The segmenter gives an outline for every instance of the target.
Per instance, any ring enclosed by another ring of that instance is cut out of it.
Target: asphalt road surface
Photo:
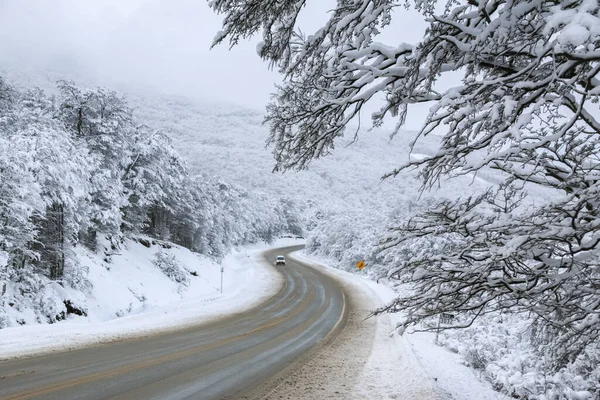
[[[285,283],[281,291],[262,305],[251,310],[213,322],[184,330],[83,349],[0,363],[0,400],[40,398],[47,399],[209,399],[238,398],[289,365],[339,327],[346,311],[344,294],[338,283],[331,278],[309,267],[288,259],[287,265],[275,267],[283,274]],[[272,263],[276,255],[297,251],[302,245],[265,252],[265,262]]]

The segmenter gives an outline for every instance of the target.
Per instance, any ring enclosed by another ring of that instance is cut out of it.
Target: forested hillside
[[[195,192],[217,213],[210,213],[206,207],[197,208],[195,212],[215,218],[215,240],[202,251],[216,255],[224,253],[231,244],[261,237],[261,233],[247,227],[255,221],[258,228],[282,216],[292,231],[303,228],[308,252],[339,268],[370,276],[391,286],[412,279],[412,275],[389,266],[436,252],[455,243],[451,237],[441,240],[417,238],[382,253],[378,251],[379,241],[390,234],[390,228],[399,225],[443,199],[454,200],[484,193],[489,186],[499,184],[501,177],[497,172],[486,169],[474,174],[441,181],[429,191],[419,192],[418,171],[407,171],[399,178],[381,181],[380,177],[408,159],[417,160],[432,156],[440,140],[440,136],[432,135],[422,139],[411,152],[410,140],[416,133],[404,132],[404,137],[389,141],[389,131],[383,127],[369,131],[362,129],[357,142],[353,142],[352,128],[347,136],[336,141],[336,147],[328,157],[313,161],[306,171],[270,174],[274,164],[270,149],[264,147],[268,128],[262,125],[262,113],[232,105],[212,104],[179,97],[120,88],[126,94],[135,118],[167,135],[177,152],[185,156],[188,169],[187,178],[204,186],[207,190]],[[569,393],[570,399],[592,390],[599,373],[597,344],[586,346],[582,356],[566,364],[557,373],[545,355],[545,350],[538,350],[539,341],[551,339],[551,334],[533,326],[526,316],[491,314],[483,316],[465,330],[448,330],[440,335],[440,343],[463,355],[466,362],[500,391],[519,398],[527,398],[538,393]],[[54,93],[50,83],[64,76],[56,73],[23,76],[12,71],[20,86],[39,85]],[[532,195],[523,204],[524,209],[552,201],[552,192],[531,185],[526,188]],[[358,259],[366,259],[367,267],[359,273],[355,266]],[[228,203],[232,210],[224,212],[222,198],[234,199]],[[189,178],[196,176],[221,176],[223,187],[213,178]],[[272,208],[278,208],[282,214],[271,213]],[[150,233],[149,227],[137,231]],[[435,327],[438,320],[433,319],[429,322]],[[123,235],[133,234],[125,229]]]
[[[378,241],[388,233],[388,228],[425,208],[436,198],[454,198],[483,191],[489,185],[500,181],[493,171],[480,172],[476,177],[468,176],[443,182],[433,190],[421,194],[416,171],[407,173],[400,179],[381,180],[382,176],[411,154],[410,140],[390,140],[388,128],[380,128],[369,131],[360,128],[361,138],[355,142],[351,131],[348,136],[340,139],[329,156],[315,161],[306,170],[283,173],[271,173],[275,164],[270,148],[264,147],[269,127],[262,124],[263,116],[260,112],[233,105],[212,104],[179,97],[128,91],[128,98],[136,107],[136,115],[169,133],[175,148],[187,158],[191,171],[206,171],[212,174],[219,174],[240,185],[286,197],[301,205],[302,222],[307,240],[307,250],[313,254],[328,257],[338,268],[355,271],[356,260],[367,259],[370,268],[362,272],[377,278],[388,273],[383,261],[374,254]],[[414,159],[430,156],[440,137],[428,137],[414,148],[410,157]],[[543,199],[544,193],[539,193],[538,199]]]
[[[90,290],[85,267],[75,255],[74,249],[79,245],[104,255],[109,263],[111,254],[117,252],[124,239],[143,235],[172,242],[216,259],[223,257],[235,245],[270,240],[283,233],[301,233],[294,203],[274,195],[256,194],[215,176],[190,174],[185,161],[174,149],[166,132],[153,129],[134,117],[134,111],[123,97],[110,90],[81,88],[68,81],[59,81],[53,94],[49,95],[39,88],[17,89],[0,78],[0,212],[0,328],[15,324],[5,314],[7,307],[34,307],[40,322],[52,322],[59,318],[54,309],[46,309],[41,300],[46,282],[53,281],[83,291]],[[67,312],[78,306],[69,304]]]

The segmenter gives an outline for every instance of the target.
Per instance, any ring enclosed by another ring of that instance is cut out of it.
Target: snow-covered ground
[[[435,344],[435,333],[406,333],[402,336],[398,335],[394,329],[400,317],[398,314],[387,314],[375,318],[377,323],[377,328],[370,355],[362,371],[354,381],[352,398],[371,399],[417,398],[422,399],[487,400],[508,400],[508,397],[493,390],[490,384],[479,379],[471,369],[463,364],[461,356]],[[387,303],[397,296],[391,288],[364,277],[327,266],[317,261],[312,257],[300,252],[293,255],[296,258],[326,271],[342,282],[362,288],[371,299],[373,306],[378,307]]]
[[[267,248],[299,243],[293,239],[282,239],[273,244],[246,246],[233,251],[220,265],[178,246],[171,247],[168,252],[176,257],[183,268],[198,275],[191,275],[189,287],[184,288],[171,280],[152,263],[155,254],[159,247],[155,245],[148,249],[138,242],[128,241],[118,255],[114,255],[111,263],[107,265],[98,257],[87,254],[88,260],[82,260],[89,268],[89,279],[94,286],[86,301],[88,315],[84,317],[71,315],[67,320],[48,325],[36,324],[0,329],[0,361],[21,356],[82,347],[88,345],[119,340],[124,338],[182,327],[206,321],[249,309],[276,293],[282,284],[279,276],[270,269],[259,265],[259,255]],[[224,269],[223,278],[223,293],[220,293],[221,265]],[[57,284],[55,290],[66,290]]]

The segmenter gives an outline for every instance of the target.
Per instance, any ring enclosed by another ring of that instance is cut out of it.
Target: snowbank
[[[402,336],[395,334],[394,329],[401,316],[397,314],[385,314],[377,318],[378,330],[370,357],[362,372],[356,381],[354,390],[369,398],[375,399],[386,398],[424,398],[422,397],[410,397],[417,393],[431,393],[428,389],[432,387],[439,394],[439,398],[445,398],[467,400],[506,400],[510,398],[493,390],[489,383],[480,380],[469,367],[463,365],[461,356],[435,344],[435,335],[430,333],[408,333]],[[327,266],[302,252],[297,252],[292,256],[302,261],[323,268],[340,280],[360,285],[371,297],[376,307],[386,304],[396,297],[395,291],[388,287],[361,276]],[[388,334],[383,335],[379,334],[382,329]],[[401,390],[403,397],[397,397]]]
[[[103,262],[101,256],[81,250],[79,260],[89,268],[88,278],[93,286],[85,301],[88,316],[77,316],[70,314],[66,320],[50,325],[29,324],[0,330],[0,360],[30,355],[77,348],[93,344],[109,342],[160,331],[175,329],[212,320],[233,313],[247,310],[271,297],[280,289],[282,282],[278,274],[273,269],[261,262],[261,254],[266,248],[302,243],[293,239],[282,239],[271,245],[266,244],[242,247],[234,251],[219,264],[179,246],[172,245],[168,250],[155,245],[148,248],[138,242],[128,241],[118,254],[113,255],[110,263]],[[189,273],[189,287],[173,281],[154,264],[155,255],[158,250],[167,252],[175,257],[182,269]],[[56,284],[56,295],[66,298],[80,294]],[[221,267],[223,267],[223,293],[220,292]]]

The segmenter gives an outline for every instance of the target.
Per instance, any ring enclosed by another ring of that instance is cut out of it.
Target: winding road
[[[82,349],[0,363],[0,400],[41,398],[46,399],[208,399],[239,398],[288,366],[343,325],[347,312],[343,290],[335,280],[312,268],[288,258],[287,265],[277,267],[286,280],[281,291],[260,306],[243,313],[229,316],[217,321],[183,330]],[[271,264],[277,254],[287,254],[298,250],[303,246],[295,246],[264,252],[265,262]]]

